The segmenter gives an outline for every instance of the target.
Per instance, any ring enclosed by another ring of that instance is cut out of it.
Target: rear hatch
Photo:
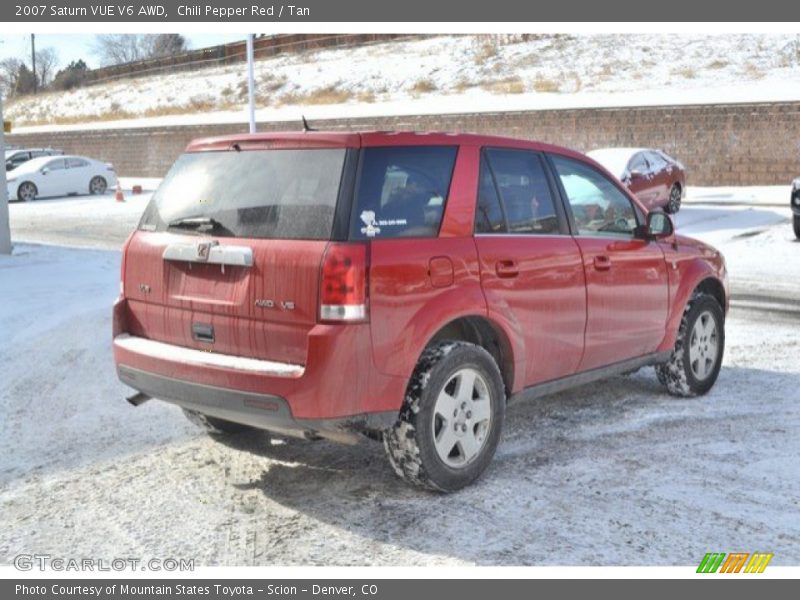
[[[221,353],[305,365],[308,333],[317,322],[321,264],[330,240],[346,239],[358,135],[288,134],[271,138],[210,140],[193,145],[179,158],[153,196],[127,248],[123,278],[124,294],[128,301],[128,330],[129,334],[176,345]]]

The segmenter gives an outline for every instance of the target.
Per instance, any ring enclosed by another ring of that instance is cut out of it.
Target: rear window
[[[213,235],[269,239],[299,239],[326,240],[331,238],[335,210],[347,150],[342,149],[283,149],[260,151],[231,151],[188,153],[179,157],[153,196],[142,218],[139,228],[148,231],[212,231]]]
[[[365,148],[362,153],[350,234],[351,239],[414,237],[433,237],[438,235],[452,176],[457,151],[457,147],[443,146],[391,146]]]

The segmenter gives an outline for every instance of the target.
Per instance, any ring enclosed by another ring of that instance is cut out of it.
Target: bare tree
[[[54,48],[49,47],[36,51],[36,58],[37,76],[41,87],[49,86],[55,74],[56,68],[58,64],[58,55]]]
[[[143,58],[142,45],[142,39],[146,36],[134,34],[101,34],[96,36],[93,50],[99,57],[101,63],[107,65],[121,64],[136,61]]]
[[[34,77],[31,70],[24,61],[13,57],[0,61],[0,92],[7,97],[19,96],[33,92],[35,85]]]
[[[161,34],[150,36],[148,52],[149,57],[155,57],[168,56],[182,53],[188,49],[185,38],[181,34],[174,33],[172,34]]]
[[[15,95],[20,69],[23,63],[19,58],[10,57],[0,61],[0,96],[9,97]]]
[[[93,50],[98,56],[102,64],[107,65],[123,64],[149,58],[174,54],[185,51],[187,47],[185,38],[179,34],[159,34],[155,35],[139,34],[102,34],[96,36]]]

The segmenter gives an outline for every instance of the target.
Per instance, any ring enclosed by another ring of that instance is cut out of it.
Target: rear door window
[[[506,232],[511,233],[542,234],[557,234],[561,231],[554,201],[541,158],[538,153],[530,151],[492,148],[483,152],[497,192],[500,198],[506,222]]]
[[[332,237],[333,221],[345,162],[346,148],[332,149],[280,149],[261,151],[226,151],[186,153],[177,160],[152,198],[140,222],[140,229],[151,231],[173,231],[211,233],[215,235],[251,238],[328,240]]]
[[[483,234],[493,234],[508,233],[507,224],[505,214],[499,198],[493,176],[486,157],[482,152],[475,222],[475,232]]]
[[[368,147],[363,149],[357,185],[354,210],[352,215],[350,237],[354,239],[413,237],[437,237],[443,215],[457,153],[457,146],[389,146],[384,147]]]

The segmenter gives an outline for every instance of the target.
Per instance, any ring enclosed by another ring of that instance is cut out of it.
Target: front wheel
[[[102,176],[96,176],[91,179],[89,186],[89,190],[90,194],[96,195],[100,195],[105,193],[107,189],[107,182]]]
[[[725,339],[723,310],[716,298],[708,294],[700,293],[692,297],[684,312],[675,345],[670,358],[667,362],[656,366],[656,373],[659,380],[673,396],[690,397],[707,393],[715,383],[720,370],[723,356]]]
[[[680,187],[678,184],[674,184],[670,191],[668,202],[665,208],[665,212],[672,214],[676,214],[680,210],[682,197],[682,192]]]
[[[797,239],[800,239],[800,215],[793,215],[793,227],[795,235]]]
[[[464,342],[446,341],[431,346],[424,351],[410,380],[405,401],[394,426],[384,433],[384,444],[390,463],[398,475],[413,485],[442,492],[456,491],[477,479],[491,462],[500,439],[504,419],[506,399],[501,374],[493,357],[481,347]]]

